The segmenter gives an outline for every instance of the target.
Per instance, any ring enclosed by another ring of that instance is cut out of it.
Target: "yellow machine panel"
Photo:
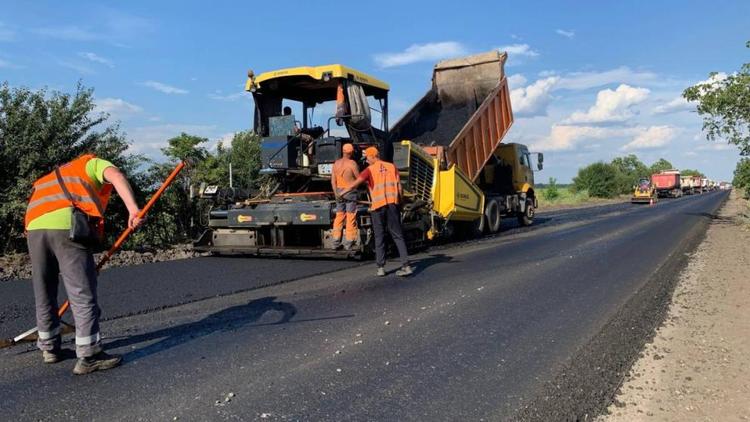
[[[475,221],[483,215],[484,205],[484,193],[473,183],[454,165],[447,170],[439,171],[437,184],[435,188],[434,210],[445,219],[456,221]]]

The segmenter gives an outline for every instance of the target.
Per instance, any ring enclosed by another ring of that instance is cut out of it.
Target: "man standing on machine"
[[[337,159],[334,163],[332,168],[331,183],[332,188],[337,197],[336,206],[336,213],[333,226],[333,239],[334,249],[339,249],[342,245],[342,230],[345,231],[343,246],[345,250],[350,250],[355,243],[358,232],[356,224],[357,192],[353,191],[344,194],[344,191],[356,180],[359,175],[358,167],[356,162],[352,158],[354,150],[352,144],[347,143],[342,146],[342,158]]]

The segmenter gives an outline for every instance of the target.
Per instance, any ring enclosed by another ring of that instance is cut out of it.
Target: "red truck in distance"
[[[651,176],[652,183],[656,189],[658,197],[668,197],[677,198],[682,196],[683,192],[681,187],[680,172],[679,170],[665,170]]]

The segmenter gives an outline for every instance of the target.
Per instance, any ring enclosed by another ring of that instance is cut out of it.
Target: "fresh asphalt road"
[[[516,418],[525,408],[544,407],[545,389],[576,361],[636,294],[650,284],[664,281],[655,275],[691,250],[727,194],[715,192],[641,207],[625,204],[541,214],[534,228],[509,228],[502,235],[477,241],[438,247],[416,257],[418,273],[409,279],[375,278],[373,265],[348,262],[222,258],[206,258],[108,270],[101,277],[102,304],[107,318],[102,327],[109,350],[125,355],[122,368],[81,377],[71,375],[73,359],[54,365],[42,365],[40,355],[27,345],[0,351],[0,413],[5,420],[368,420],[503,420]],[[33,322],[27,281],[0,284],[0,330],[5,337]]]

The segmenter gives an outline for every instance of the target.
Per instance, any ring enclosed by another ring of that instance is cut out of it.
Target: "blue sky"
[[[15,85],[72,92],[78,80],[93,88],[100,108],[118,120],[132,142],[132,149],[159,158],[158,148],[181,131],[208,137],[213,142],[252,127],[252,100],[241,92],[249,67],[257,73],[287,66],[345,63],[391,84],[391,123],[395,120],[428,89],[433,63],[443,58],[500,48],[509,52],[508,73],[516,120],[507,139],[528,144],[545,154],[545,169],[538,177],[569,181],[582,165],[633,152],[649,164],[662,156],[682,168],[698,168],[717,179],[730,179],[739,154],[733,146],[705,141],[694,107],[678,99],[684,87],[706,79],[710,71],[733,72],[750,59],[748,23],[750,1],[582,2],[426,2],[247,2],[243,5],[218,2],[68,2],[63,8],[56,2],[3,2],[0,8],[0,80]]]

